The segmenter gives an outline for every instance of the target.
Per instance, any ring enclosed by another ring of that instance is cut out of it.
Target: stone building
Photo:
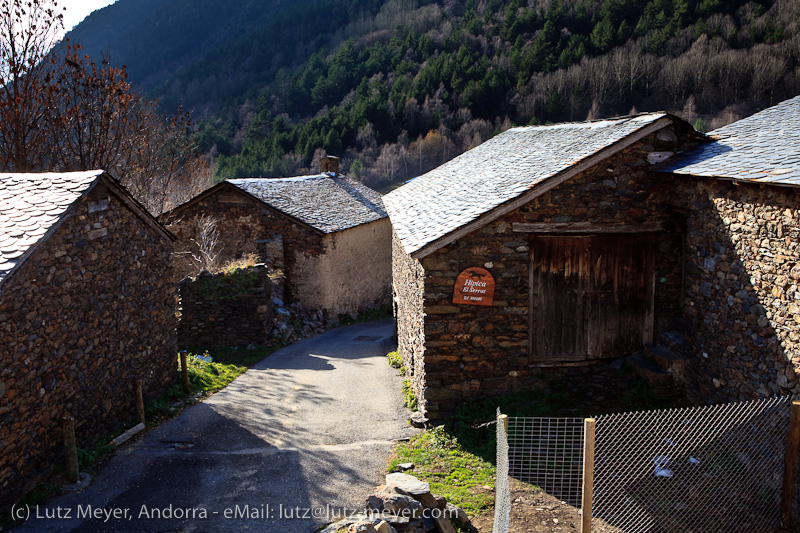
[[[800,97],[795,97],[754,115],[709,133],[714,141],[682,154],[657,168],[659,178],[675,183],[673,203],[678,204],[686,221],[684,257],[683,317],[690,335],[697,399],[709,401],[743,400],[782,394],[800,394],[800,239]]]
[[[248,254],[256,254],[260,261],[284,273],[286,286],[277,290],[276,296],[333,314],[358,312],[390,301],[391,273],[391,228],[379,193],[336,172],[326,172],[319,175],[284,178],[252,178],[227,180],[159,218],[178,237],[176,271],[178,279],[198,273],[198,264],[191,257],[198,254],[199,228],[203,221],[213,220],[217,233],[216,262],[220,265]]]
[[[564,375],[569,367],[590,365],[628,355],[654,343],[680,340],[685,394],[697,401],[739,400],[800,392],[798,342],[800,338],[800,250],[800,162],[800,99],[796,98],[703,137],[678,118],[658,113],[593,122],[512,129],[387,195],[384,200],[393,225],[393,274],[399,346],[423,412],[434,419],[448,416],[463,402],[538,384],[543,380]],[[647,369],[675,377],[679,370]]]
[[[172,236],[109,175],[101,171],[54,174],[17,174],[0,176],[0,396],[0,505],[9,504],[33,487],[57,465],[63,464],[62,417],[74,416],[78,446],[85,448],[135,421],[134,380],[142,379],[147,402],[162,392],[176,376],[175,288],[171,280]]]

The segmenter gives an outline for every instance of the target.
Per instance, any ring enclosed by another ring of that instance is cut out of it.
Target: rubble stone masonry
[[[100,183],[83,199],[72,205],[64,221],[0,287],[0,487],[0,506],[15,501],[63,461],[62,417],[69,415],[75,418],[78,447],[88,448],[97,440],[135,424],[134,380],[143,379],[145,402],[156,397],[170,385],[176,375],[176,294],[171,275],[172,244],[169,238],[122,203],[115,193]],[[108,198],[107,209],[99,200]]]
[[[800,191],[794,188],[728,182],[676,176],[681,186],[675,197],[682,199],[687,213],[685,316],[691,337],[698,390],[690,392],[694,399],[700,401],[746,400],[775,395],[800,393],[800,296]]]
[[[425,412],[426,397],[424,356],[425,352],[425,339],[423,306],[425,293],[425,272],[419,260],[413,258],[405,252],[396,234],[392,232],[392,261],[394,304],[394,312],[396,319],[398,351],[402,356],[407,375],[412,382],[413,388],[417,397],[420,411]]]
[[[178,326],[178,344],[180,349],[205,348],[226,344],[233,345],[267,345],[273,326],[272,284],[267,267],[263,264],[229,273],[211,274],[205,271],[195,278],[186,278],[179,283],[181,314]]]

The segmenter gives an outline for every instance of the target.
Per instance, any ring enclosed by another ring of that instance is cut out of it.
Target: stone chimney
[[[321,158],[320,163],[320,168],[321,172],[325,172],[332,173],[337,177],[339,176],[339,158],[334,156],[326,156]]]

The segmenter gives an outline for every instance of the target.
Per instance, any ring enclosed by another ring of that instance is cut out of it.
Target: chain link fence
[[[596,417],[593,514],[593,531],[604,532],[727,532],[770,533],[778,527],[780,519],[780,503],[785,451],[791,406],[791,397],[701,407],[604,415]]]
[[[724,532],[771,533],[779,527],[781,492],[792,399],[788,396],[769,399],[700,407],[603,415],[596,418],[592,519],[592,531],[636,533],[709,533]],[[495,524],[494,533],[504,533],[509,525],[505,506],[511,507],[508,476],[539,487],[549,494],[577,508],[581,505],[584,434],[584,418],[509,418],[507,433],[498,421],[498,466],[497,499],[506,514],[505,522]]]

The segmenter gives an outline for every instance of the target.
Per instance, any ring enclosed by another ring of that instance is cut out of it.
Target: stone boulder
[[[398,495],[405,496],[409,496],[408,493],[397,487],[384,485],[380,485],[374,492],[367,497],[365,508],[369,511],[385,511],[385,500],[392,496]]]
[[[386,474],[386,487],[396,487],[408,494],[414,496],[425,494],[430,494],[430,485],[426,482],[424,482],[415,477],[408,474],[398,473]]]
[[[407,474],[394,473],[386,475],[386,484],[378,486],[375,491],[366,498],[365,505],[366,512],[359,514],[326,527],[321,533],[426,533],[430,532],[447,533],[456,533],[449,519],[453,518],[464,524],[470,524],[466,513],[461,509],[447,502],[445,498],[431,493],[429,484]]]
[[[429,484],[421,481],[415,477],[407,474],[397,473],[393,473],[386,476],[386,486],[396,488],[408,494],[417,500],[427,509],[434,509],[447,504],[444,498],[438,497],[431,493]]]

